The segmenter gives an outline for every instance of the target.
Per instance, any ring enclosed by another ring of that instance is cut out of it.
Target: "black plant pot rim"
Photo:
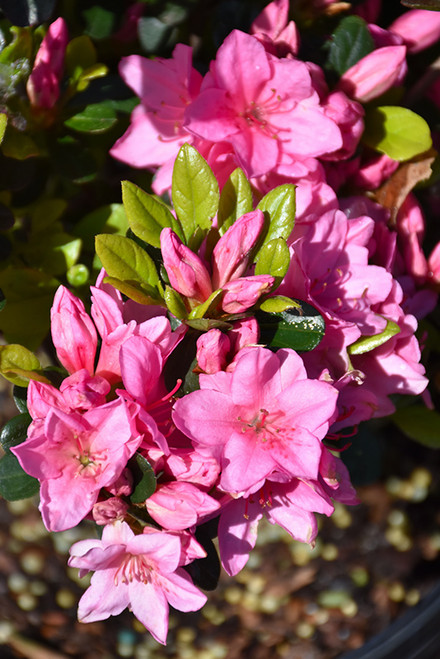
[[[440,585],[437,585],[417,606],[409,610],[379,634],[374,637],[359,649],[340,655],[340,659],[436,659],[440,657]]]

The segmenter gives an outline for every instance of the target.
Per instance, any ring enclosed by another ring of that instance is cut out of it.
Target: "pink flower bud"
[[[211,329],[199,337],[197,341],[197,362],[200,369],[206,373],[211,374],[224,369],[227,363],[227,355],[230,350],[230,341],[227,335],[218,329]]]
[[[234,352],[237,353],[245,347],[258,344],[259,338],[259,326],[257,320],[253,317],[247,318],[235,322],[233,328],[229,333],[229,337],[233,343]]]
[[[428,275],[431,281],[437,284],[440,284],[440,241],[435,247],[431,253],[428,260],[429,271]]]
[[[51,313],[51,328],[52,338],[59,360],[70,374],[84,368],[92,375],[94,371],[94,363],[97,346],[97,336],[95,327],[91,319],[86,312],[82,301],[74,296],[67,288],[60,286],[55,295]]]
[[[55,22],[50,25],[37,53],[35,60],[33,69],[28,79],[26,88],[31,105],[41,108],[48,109],[52,108],[57,102],[59,95],[59,84],[63,74],[65,52],[68,40],[68,33],[66,24],[63,18],[59,17]]]
[[[257,240],[260,234],[264,224],[264,216],[261,210],[255,210],[244,215],[237,220],[225,233],[214,248],[212,258],[213,270],[213,274],[212,278],[214,290],[222,288],[225,283],[231,280],[239,278],[248,268],[248,264],[249,255]]]
[[[390,25],[389,30],[395,34],[401,36],[408,49],[410,55],[416,53],[430,46],[440,39],[440,15],[438,12],[420,9],[415,9],[405,13],[400,16]]]
[[[406,73],[406,46],[388,46],[374,51],[365,56],[343,74],[337,86],[357,101],[366,102],[378,97],[394,85],[401,82]]]
[[[168,228],[164,228],[161,233],[161,249],[165,267],[172,287],[177,291],[183,295],[201,302],[205,301],[212,292],[210,277],[207,269],[200,258],[187,247],[182,242],[174,232]]]
[[[268,275],[259,275],[240,278],[227,283],[222,287],[225,292],[222,303],[222,309],[227,313],[241,313],[254,305],[260,296],[269,291],[275,279]]]

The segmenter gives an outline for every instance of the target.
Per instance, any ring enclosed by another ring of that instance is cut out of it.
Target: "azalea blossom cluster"
[[[394,412],[393,394],[423,395],[428,384],[416,335],[417,321],[434,308],[440,276],[440,248],[425,258],[422,247],[424,218],[414,195],[408,195],[391,226],[390,211],[362,193],[378,187],[400,164],[386,155],[357,153],[364,126],[362,105],[405,79],[407,53],[416,47],[398,21],[387,30],[369,24],[375,48],[341,76],[332,90],[318,65],[298,59],[300,39],[296,25],[288,20],[289,1],[275,0],[253,23],[250,35],[235,29],[224,41],[204,78],[192,67],[190,46],[177,45],[170,60],[129,56],[121,62],[121,76],[140,97],[129,129],[112,148],[111,155],[132,165],[155,170],[153,189],[158,195],[173,189],[174,214],[156,206],[165,218],[159,240],[159,274],[141,301],[130,277],[121,284],[107,266],[91,289],[90,315],[83,302],[62,285],[56,293],[51,313],[52,340],[66,376],[59,387],[33,379],[28,386],[27,405],[32,421],[25,441],[11,449],[25,471],[40,482],[40,511],[49,531],[67,530],[90,518],[103,527],[102,538],[82,540],[71,547],[69,565],[94,574],[79,604],[79,620],[86,622],[104,619],[129,608],[159,642],[166,643],[169,605],[184,612],[202,608],[207,598],[193,581],[194,567],[206,557],[209,544],[202,530],[215,523],[221,564],[230,576],[243,569],[256,542],[259,522],[263,517],[285,529],[296,540],[313,544],[317,531],[316,513],[332,515],[335,502],[358,503],[346,468],[337,453],[342,441],[360,422]],[[217,217],[203,218],[188,236],[179,223],[175,162],[181,148],[197,150],[211,169],[220,189],[226,189],[238,167],[253,194],[252,208],[239,213],[239,202],[223,227]],[[312,307],[326,325],[319,342],[302,351],[276,345],[265,334],[261,313],[291,311],[301,317],[303,303]],[[272,194],[292,194],[296,184],[297,210],[282,226],[268,208]],[[336,196],[343,180],[353,181],[359,193],[348,197]],[[425,47],[439,36],[439,21],[425,36]],[[36,71],[28,89],[35,97],[38,78]]]

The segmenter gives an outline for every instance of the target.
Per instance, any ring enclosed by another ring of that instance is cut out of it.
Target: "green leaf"
[[[220,235],[223,235],[230,226],[239,218],[243,215],[253,210],[252,193],[251,186],[243,171],[238,167],[232,173],[221,191],[218,210],[218,217],[217,221]]]
[[[40,200],[30,207],[32,232],[42,231],[55,223],[63,214],[67,207],[67,202],[63,199],[55,198]]]
[[[296,186],[292,184],[284,184],[272,190],[264,196],[258,204],[257,208],[263,211],[268,223],[269,227],[263,243],[264,245],[277,238],[288,239],[294,226],[296,205],[295,202],[295,190]]]
[[[172,197],[174,208],[182,226],[187,243],[199,227],[204,234],[210,229],[213,218],[217,212],[219,200],[219,190],[217,181],[208,164],[195,148],[185,143],[181,148],[175,161],[172,178]]]
[[[1,458],[0,463],[0,495],[8,501],[14,501],[31,497],[38,493],[39,489],[39,484],[37,480],[24,472],[17,459],[12,453],[8,453]]]
[[[139,19],[137,25],[139,40],[143,49],[147,53],[155,53],[165,44],[172,31],[172,26],[166,24],[153,15],[152,17],[143,17]]]
[[[129,227],[125,211],[123,205],[118,203],[114,203],[108,205],[102,206],[85,216],[73,227],[72,232],[83,240],[85,246],[89,249],[94,249],[95,236],[100,233],[117,234],[124,237]]]
[[[112,277],[105,277],[103,282],[109,284],[131,299],[140,304],[149,305],[162,303],[162,299],[158,295],[157,290],[145,284],[140,284],[139,282],[127,280],[122,280]]]
[[[39,148],[33,139],[27,134],[18,130],[11,125],[8,125],[5,130],[1,146],[3,154],[7,157],[19,160],[24,160],[41,155]]]
[[[135,504],[143,503],[147,499],[153,494],[156,488],[156,477],[153,469],[148,461],[140,454],[136,453],[134,457],[129,462],[130,469],[133,475],[134,481],[134,489],[130,497],[131,502]]]
[[[263,301],[260,306],[260,310],[269,313],[279,313],[291,309],[301,309],[301,304],[298,302],[288,297],[284,296],[272,296]]]
[[[260,275],[267,274],[276,278],[275,284],[272,290],[282,281],[288,269],[290,261],[290,253],[286,241],[282,238],[276,238],[264,244],[258,253],[256,261],[255,274]]]
[[[40,269],[49,274],[60,276],[64,275],[68,269],[74,265],[79,257],[81,250],[82,243],[79,238],[75,238],[61,231],[56,232],[53,228],[34,235],[31,242],[22,247],[21,251],[25,261],[31,265]]]
[[[308,351],[313,349],[318,345],[325,333],[325,323],[323,317],[310,305],[301,301],[301,309],[296,309],[288,310],[278,313],[267,313],[263,311],[257,311],[255,315],[260,327],[261,337],[260,341],[272,348],[289,348],[299,351]]]
[[[99,40],[109,37],[112,33],[115,22],[115,15],[112,11],[107,9],[104,7],[97,4],[82,12],[82,14],[86,22],[86,25],[83,32],[93,39]]]
[[[223,293],[222,289],[218,289],[211,294],[204,302],[193,309],[188,316],[189,320],[192,320],[208,316],[216,310],[218,306],[221,299]]]
[[[109,276],[124,281],[131,281],[138,282],[142,285],[146,284],[159,291],[161,287],[158,274],[154,263],[150,256],[132,240],[121,236],[108,234],[101,234],[96,237],[96,252]]]
[[[27,386],[29,378],[40,382],[50,383],[42,373],[41,365],[37,357],[29,350],[23,346],[18,344],[10,344],[8,345],[0,345],[0,373],[8,380],[19,386]]]
[[[18,23],[9,27],[14,39],[0,51],[0,63],[5,64],[10,64],[19,60],[28,60],[32,57],[33,43],[32,32],[29,28],[17,27]]]
[[[75,288],[83,286],[88,282],[90,278],[90,274],[89,270],[85,264],[79,263],[72,266],[67,270],[66,274],[66,278],[70,286]]]
[[[366,114],[365,121],[365,129],[362,139],[366,145],[399,161],[406,161],[430,149],[432,145],[430,129],[426,121],[421,117],[407,108],[396,106],[382,106],[369,109]]]
[[[13,398],[17,408],[20,413],[28,412],[27,401],[27,387],[22,387],[15,385],[13,388]]]
[[[82,35],[71,40],[66,47],[65,58],[65,68],[68,75],[74,77],[78,76],[82,71],[96,64],[97,60],[96,49],[90,37],[85,35]]]
[[[180,223],[175,219],[170,210],[153,196],[147,193],[134,184],[128,181],[122,181],[122,195],[124,207],[130,227],[135,235],[155,247],[160,248],[160,234],[163,228],[169,227],[182,239],[184,238]]]
[[[349,16],[341,20],[341,21],[331,37],[328,47],[328,65],[339,74],[342,75],[360,60],[374,50],[375,47],[373,39],[364,20],[357,16]]]
[[[104,132],[110,128],[116,123],[117,119],[116,111],[108,102],[104,102],[88,105],[80,112],[71,117],[64,122],[65,126],[79,132],[94,133],[99,133]]]
[[[165,288],[164,297],[165,302],[171,314],[172,314],[177,318],[182,320],[188,317],[188,313],[181,295],[171,287],[167,285]]]
[[[0,444],[5,452],[9,452],[11,447],[18,445],[25,441],[27,437],[27,430],[33,418],[26,411],[14,417],[7,422],[3,428],[0,435]]]
[[[0,113],[0,144],[2,143],[5,133],[7,125],[7,115],[4,113]]]
[[[440,414],[434,410],[429,409],[422,405],[414,405],[399,410],[391,417],[394,422],[402,431],[406,435],[412,439],[422,444],[431,448],[440,448]]]
[[[374,349],[388,341],[391,338],[400,332],[400,328],[395,322],[388,320],[387,323],[386,328],[379,334],[371,336],[362,336],[355,342],[348,347],[348,353],[351,355],[357,355],[366,353]]]

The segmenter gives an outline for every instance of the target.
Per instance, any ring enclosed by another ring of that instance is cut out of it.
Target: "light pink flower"
[[[299,31],[293,21],[288,22],[289,6],[289,0],[275,0],[267,5],[252,23],[250,32],[259,39],[269,53],[283,57],[297,54],[299,47]]]
[[[177,291],[183,295],[201,302],[207,299],[212,292],[211,280],[208,270],[200,258],[185,245],[171,229],[167,228],[162,230],[160,238],[163,261],[172,287]]]
[[[159,485],[155,492],[146,500],[145,504],[148,512],[154,520],[167,530],[184,530],[201,523],[202,518],[220,509],[220,503],[192,483],[177,481],[172,481],[163,485]]]
[[[341,134],[336,124],[324,114],[317,94],[314,89],[307,67],[303,62],[291,59],[277,59],[266,52],[262,44],[252,36],[234,29],[226,39],[218,51],[209,73],[205,76],[199,96],[187,107],[185,126],[195,136],[211,141],[228,142],[232,145],[239,163],[249,177],[260,176],[276,168],[285,156],[293,160],[319,156],[340,148],[342,144]]]
[[[192,611],[200,609],[206,601],[207,597],[194,586],[186,572],[179,567],[181,555],[181,540],[177,535],[156,531],[147,526],[143,534],[135,535],[124,521],[104,526],[102,540],[86,540],[78,542],[71,547],[69,565],[80,569],[80,577],[91,571],[95,571],[89,587],[79,602],[78,617],[81,622],[90,622],[106,619],[112,615],[118,615],[128,606],[137,618],[150,632],[158,642],[165,644],[168,628],[169,605],[180,611]]]
[[[325,435],[335,408],[337,393],[329,384],[308,379],[301,358],[291,350],[280,350],[275,354],[265,348],[250,348],[242,350],[233,372],[200,376],[200,390],[191,393],[176,402],[173,417],[176,426],[194,441],[198,450],[219,459],[222,470],[220,486],[225,492],[255,492],[272,473],[279,472],[290,478],[296,477],[316,479],[322,450],[321,440]]]
[[[63,73],[65,52],[68,40],[68,33],[66,24],[63,18],[60,17],[50,25],[37,53],[32,71],[27,81],[26,90],[32,106],[47,109],[51,109],[56,103],[59,97],[60,91],[60,83]]]
[[[52,409],[48,413],[43,425],[38,425],[33,432],[29,433],[26,441],[12,449],[24,470],[40,481],[40,508],[46,528],[51,531],[59,531],[74,527],[88,514],[97,500],[100,489],[114,483],[139,445],[141,438],[135,431],[132,420],[132,412],[122,400],[116,400],[101,407],[88,410],[83,414]]]

